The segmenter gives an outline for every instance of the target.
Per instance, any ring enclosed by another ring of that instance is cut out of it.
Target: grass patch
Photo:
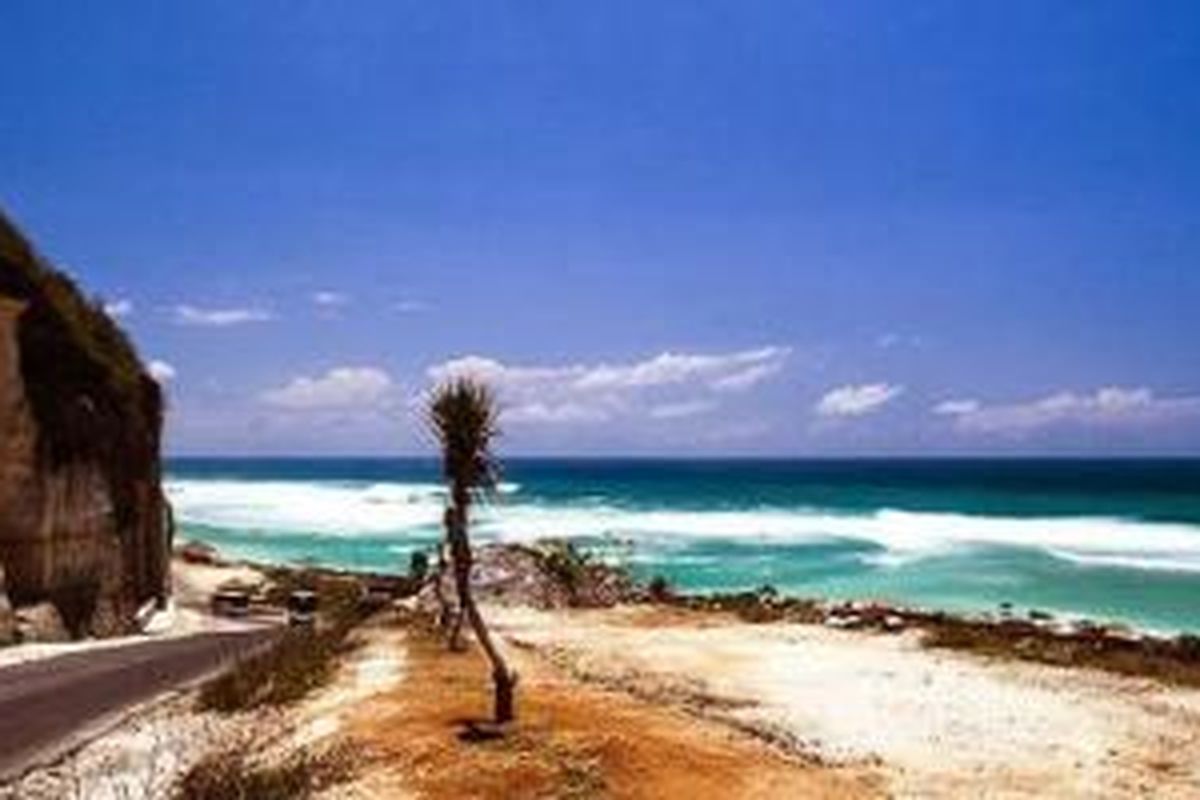
[[[265,652],[242,661],[226,672],[202,686],[197,702],[199,710],[228,713],[295,703],[331,680],[338,658],[349,649],[345,634],[339,635],[332,631],[288,630]]]
[[[350,746],[342,746],[315,754],[302,750],[273,763],[263,763],[252,759],[247,752],[255,748],[239,747],[209,755],[189,770],[180,783],[175,795],[178,800],[293,800],[309,797],[349,779],[353,772],[354,762]]]

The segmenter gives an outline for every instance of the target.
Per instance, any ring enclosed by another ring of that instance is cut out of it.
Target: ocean
[[[473,530],[475,541],[525,541],[548,537],[568,537],[603,558],[625,564],[643,579],[661,574],[678,587],[696,592],[750,589],[766,584],[793,595],[878,600],[956,611],[993,611],[1002,603],[1130,624],[1162,632],[1200,631],[1200,460],[739,460],[515,459],[506,462],[503,482],[495,499],[480,507]],[[180,524],[179,540],[203,540],[234,556],[277,563],[311,562],[335,567],[404,571],[412,551],[437,542],[444,495],[433,459],[264,459],[186,458],[168,463],[168,492]]]

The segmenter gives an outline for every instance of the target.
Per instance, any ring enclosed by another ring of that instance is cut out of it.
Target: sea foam
[[[876,549],[869,554],[875,564],[892,565],[968,547],[1012,547],[1030,549],[1079,564],[1136,569],[1200,572],[1200,528],[1184,524],[1095,517],[1009,517],[888,509],[855,513],[813,508],[679,509],[632,509],[599,502],[548,504],[523,499],[518,485],[502,485],[499,501],[481,506],[477,512],[477,536],[484,540],[525,541],[550,537],[616,537],[667,548],[703,538],[792,545],[844,541]],[[402,540],[406,534],[428,533],[439,525],[445,501],[444,487],[433,483],[387,483],[203,480],[170,480],[167,491],[181,522],[254,533],[308,533],[326,536],[394,535]]]

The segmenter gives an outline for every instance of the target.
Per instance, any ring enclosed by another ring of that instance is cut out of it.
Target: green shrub
[[[648,594],[651,600],[655,602],[662,602],[670,598],[673,593],[671,585],[668,579],[662,575],[654,575],[650,581],[647,588]]]
[[[587,578],[591,560],[590,554],[580,549],[570,540],[550,540],[538,544],[536,552],[540,560],[540,566],[545,573],[566,589],[573,601]]]

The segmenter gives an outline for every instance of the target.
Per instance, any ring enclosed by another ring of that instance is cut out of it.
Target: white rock
[[[27,642],[60,642],[69,641],[71,637],[57,609],[50,603],[44,602],[32,606],[20,608],[16,611],[17,625],[21,640]]]

